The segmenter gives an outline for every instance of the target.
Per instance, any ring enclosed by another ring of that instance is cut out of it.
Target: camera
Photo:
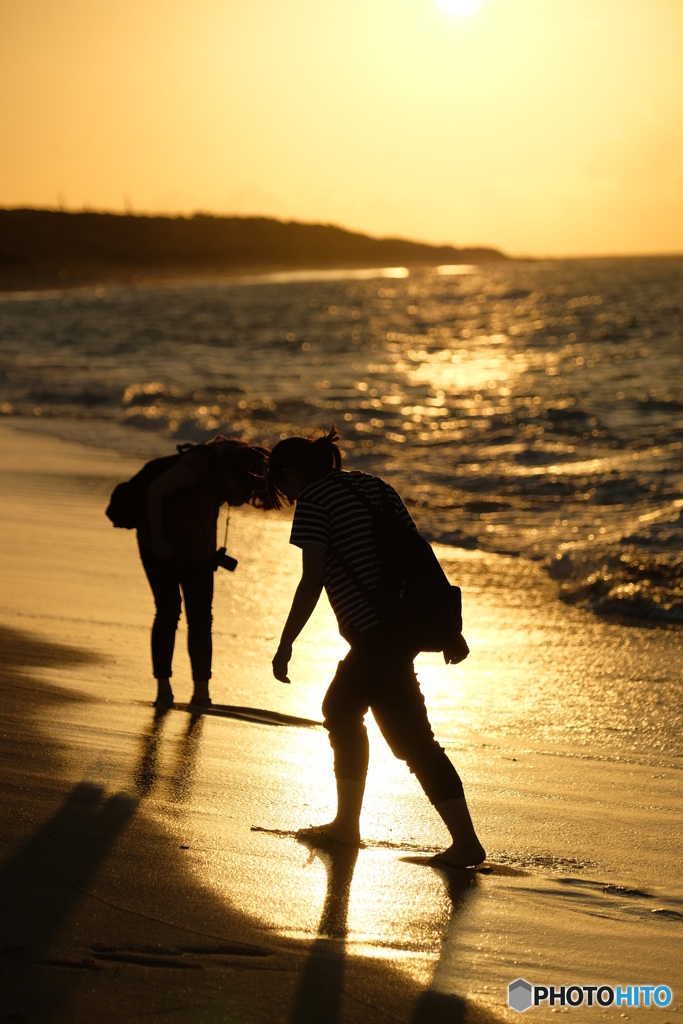
[[[226,554],[226,547],[221,547],[215,552],[214,567],[214,572],[220,567],[222,567],[231,572],[232,572],[237,568],[238,561],[234,558]]]

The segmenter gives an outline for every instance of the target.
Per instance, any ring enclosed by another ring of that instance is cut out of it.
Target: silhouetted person
[[[432,731],[413,665],[416,651],[381,621],[365,595],[378,587],[382,568],[370,510],[365,503],[381,505],[384,488],[395,514],[408,528],[417,529],[396,491],[372,476],[357,472],[343,473],[335,429],[315,441],[300,437],[280,441],[273,449],[268,462],[268,491],[274,507],[296,503],[290,542],[302,549],[303,571],[273,664],[274,676],[286,683],[293,643],[312,614],[324,585],[341,632],[351,645],[326,694],[322,708],[333,752],[338,802],[336,818],[328,824],[301,830],[299,836],[359,846],[359,824],[370,750],[363,718],[370,708],[394,755],[408,763],[454,839],[450,848],[438,857],[441,862],[460,868],[481,863],[486,856],[473,828],[460,778]]]
[[[172,705],[173,695],[170,682],[176,630],[181,611],[181,589],[184,600],[188,627],[188,647],[194,684],[192,706],[199,707],[210,705],[209,688],[212,658],[212,608],[214,571],[216,566],[216,526],[220,507],[225,503],[233,507],[249,503],[262,506],[265,500],[264,483],[266,453],[264,449],[249,446],[243,442],[218,437],[204,445],[198,445],[186,453],[169,469],[152,481],[147,492],[147,515],[138,525],[138,541],[141,559],[155,599],[156,615],[152,630],[152,662],[158,689],[155,706]]]

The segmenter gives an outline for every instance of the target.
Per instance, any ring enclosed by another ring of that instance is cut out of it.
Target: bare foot
[[[357,848],[361,846],[360,834],[344,828],[335,821],[326,824],[299,829],[296,834],[297,838],[314,844],[325,845],[332,842],[348,847]]]
[[[476,839],[470,842],[455,842],[446,850],[432,857],[430,863],[436,866],[444,866],[462,869],[477,866],[486,860],[486,851]]]

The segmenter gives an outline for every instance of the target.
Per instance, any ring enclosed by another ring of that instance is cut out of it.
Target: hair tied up
[[[333,469],[341,470],[342,465],[342,455],[338,446],[341,436],[334,423],[332,423],[329,432],[319,437],[312,442],[312,447],[318,451],[326,450],[331,456]]]
[[[338,445],[341,436],[333,423],[330,430],[315,439],[300,436],[283,439],[275,445],[268,460],[267,485],[271,503],[277,509],[290,501],[279,487],[285,470],[298,467],[311,482],[320,479],[332,470],[342,470],[342,454]]]

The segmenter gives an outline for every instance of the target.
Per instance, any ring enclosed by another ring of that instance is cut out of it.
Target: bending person
[[[378,587],[381,567],[370,512],[364,502],[381,504],[381,486],[386,488],[397,516],[414,529],[415,525],[396,491],[372,476],[357,472],[343,473],[335,429],[314,441],[299,436],[282,441],[274,447],[268,462],[268,491],[274,507],[297,503],[290,542],[302,549],[303,571],[273,664],[276,679],[289,683],[287,672],[294,642],[312,614],[324,585],[342,635],[351,645],[328,690],[321,707],[333,751],[338,803],[336,818],[328,824],[300,830],[301,838],[333,840],[352,847],[360,844],[359,824],[370,751],[364,717],[369,708],[394,755],[406,762],[451,833],[452,846],[434,860],[459,868],[481,863],[486,856],[473,827],[460,778],[433,734],[413,665],[416,653],[383,625],[363,593]]]
[[[214,571],[216,567],[216,524],[221,505],[238,506],[248,503],[262,506],[267,502],[264,487],[267,452],[239,441],[218,437],[204,445],[198,445],[182,455],[178,461],[150,484],[147,493],[147,515],[137,525],[139,553],[155,600],[156,612],[151,639],[153,669],[158,688],[155,706],[170,706],[173,702],[171,682],[175,635],[181,611],[181,589],[188,623],[188,646],[194,685],[191,703],[197,707],[210,705],[209,688],[212,658],[212,608]]]

